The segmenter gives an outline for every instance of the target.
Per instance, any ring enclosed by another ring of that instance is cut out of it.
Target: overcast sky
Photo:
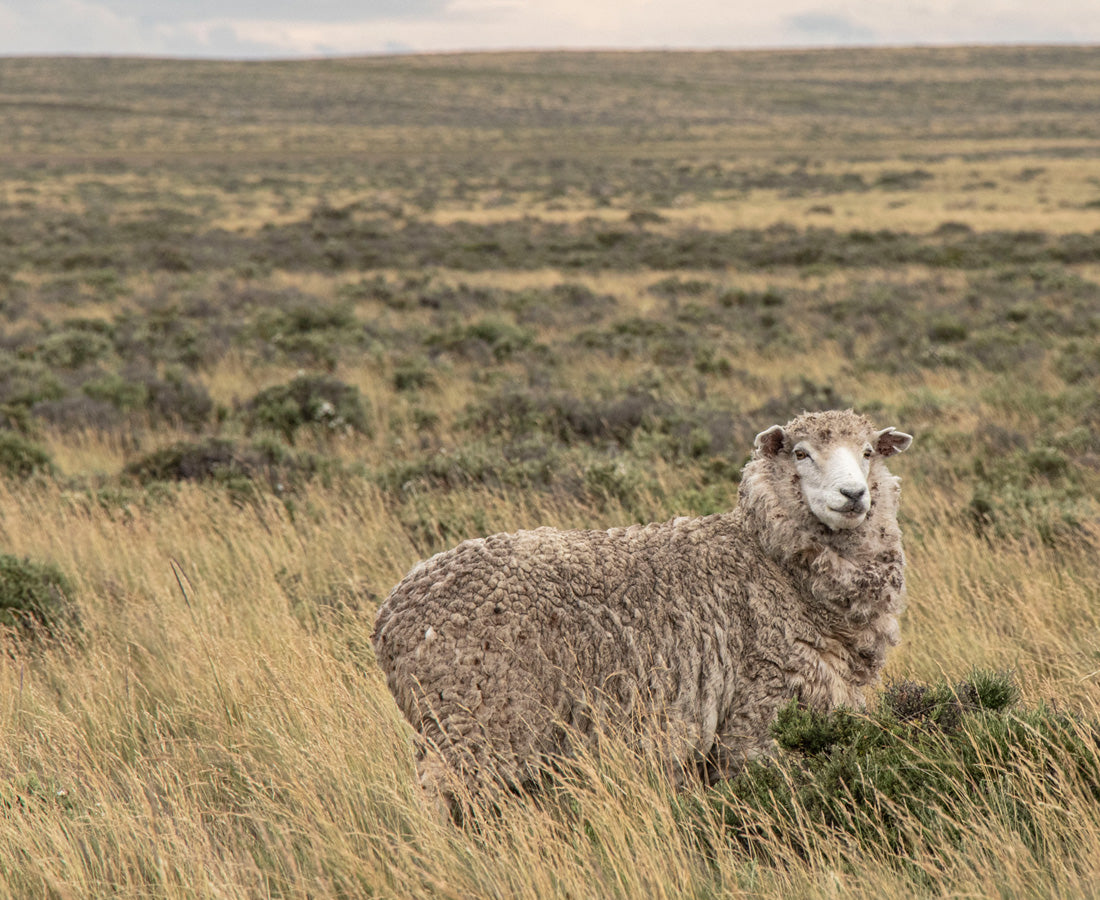
[[[408,52],[521,48],[739,48],[800,46],[1066,42],[1100,44],[1100,0],[357,0],[35,0],[0,0],[0,54],[111,54],[243,58],[293,57]]]

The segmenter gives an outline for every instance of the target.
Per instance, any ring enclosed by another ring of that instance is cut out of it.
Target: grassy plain
[[[1094,784],[1058,755],[1017,771],[1008,811],[963,784],[936,826],[902,816],[907,859],[834,823],[794,849],[778,840],[763,854],[739,841],[710,791],[675,797],[655,771],[611,754],[558,806],[515,797],[480,834],[440,823],[416,791],[408,736],[372,660],[368,639],[377,603],[414,561],[472,535],[531,526],[600,527],[729,508],[754,433],[805,408],[851,405],[918,438],[900,459],[911,599],[887,681],[960,679],[975,667],[1014,670],[1025,710],[1051,703],[1081,723],[1100,715],[1100,52],[1090,47],[754,53],[502,54],[252,64],[84,59],[0,59],[0,469],[0,553],[62,572],[66,590],[9,623],[0,675],[0,894],[32,897],[719,897],[1098,896],[1100,815]]]

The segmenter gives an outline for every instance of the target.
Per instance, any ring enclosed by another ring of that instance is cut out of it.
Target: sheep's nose
[[[855,502],[861,500],[866,492],[866,488],[862,487],[858,487],[854,488],[839,488],[840,493],[851,501]]]

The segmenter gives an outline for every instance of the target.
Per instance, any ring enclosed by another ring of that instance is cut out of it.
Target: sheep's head
[[[869,477],[876,461],[903,451],[911,444],[912,437],[891,427],[876,431],[867,419],[849,410],[802,414],[784,426],[775,425],[759,434],[755,441],[755,457],[761,458],[771,457],[789,468],[809,509],[818,520],[834,532],[858,528],[865,520],[871,507],[873,482]]]

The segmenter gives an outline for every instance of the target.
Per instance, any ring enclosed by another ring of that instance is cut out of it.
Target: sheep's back
[[[674,586],[663,561],[667,554],[668,525],[607,531],[561,531],[545,528],[470,540],[417,565],[393,590],[379,611],[375,640],[382,666],[402,655],[427,656],[430,645],[511,654],[513,664],[524,664],[519,650],[535,642],[554,664],[582,637],[585,641],[583,659],[592,660],[594,647],[670,601]]]
[[[696,691],[704,669],[715,665],[700,658],[708,651],[713,659],[726,648],[718,648],[714,625],[725,618],[724,612],[694,607],[693,598],[706,596],[703,586],[710,576],[703,548],[710,549],[705,519],[679,521],[608,531],[559,531],[547,528],[472,540],[419,564],[393,590],[380,611],[375,636],[376,653],[400,706],[416,728],[429,736],[437,728],[449,737],[480,729],[506,735],[520,757],[532,751],[516,733],[548,732],[554,720],[582,726],[592,704],[607,701],[606,711],[623,718],[638,712],[637,703],[648,700],[668,707],[686,690]]]

